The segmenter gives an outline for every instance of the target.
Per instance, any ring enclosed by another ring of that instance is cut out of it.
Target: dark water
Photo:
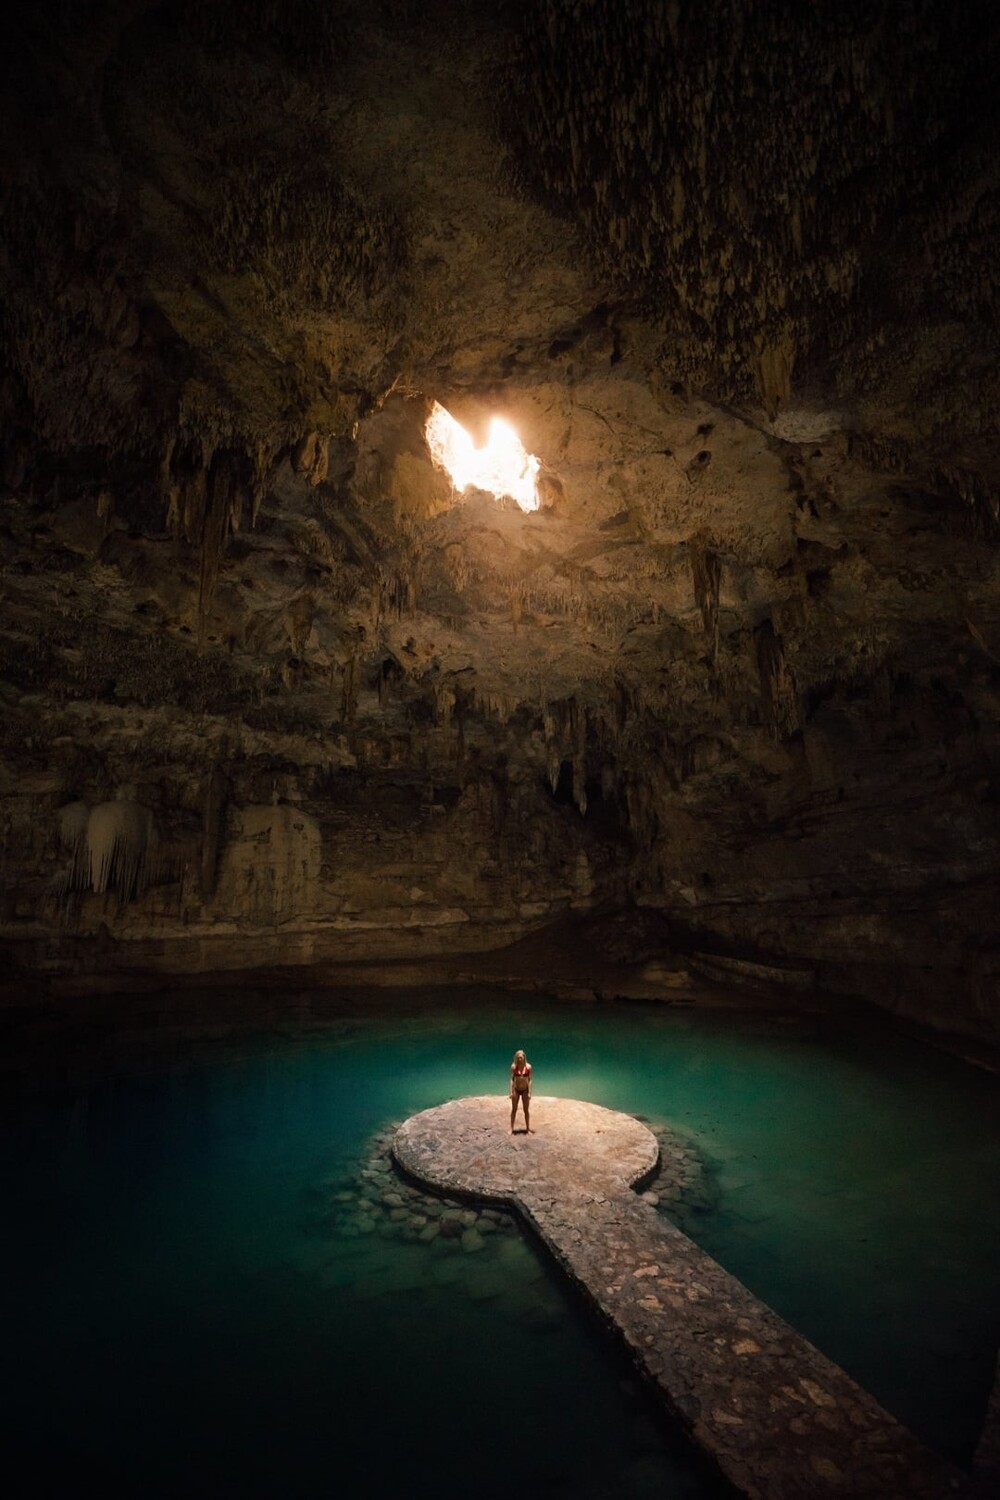
[[[511,1052],[524,1045],[536,1069],[536,1092],[575,1096],[677,1125],[700,1145],[709,1176],[680,1219],[690,1234],[846,1368],[930,1444],[967,1459],[982,1423],[999,1335],[1000,1107],[995,1079],[914,1044],[868,1031],[817,1033],[815,1025],[628,1006],[578,1008],[479,995],[474,1004],[448,993],[433,1008],[410,997],[395,1011],[383,997],[331,1006],[327,1020],[286,1034],[233,1035],[143,1068],[49,1092],[7,1108],[0,1178],[4,1388],[0,1402],[6,1464],[27,1476],[17,1493],[68,1493],[84,1476],[116,1496],[428,1496],[458,1485],[481,1497],[506,1496],[526,1482],[534,1495],[582,1498],[717,1494],[703,1466],[670,1433],[607,1341],[526,1240],[498,1234],[473,1256],[455,1246],[338,1235],[327,1206],[380,1128],[458,1094],[504,1092]]]

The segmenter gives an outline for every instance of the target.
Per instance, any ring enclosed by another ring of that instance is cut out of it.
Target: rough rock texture
[[[987,1040],[997,1037],[997,447],[995,14],[987,3],[817,7],[553,0],[489,10],[472,4],[46,2],[8,7],[2,43],[16,62],[0,99],[2,203],[0,933],[15,963],[43,974],[180,971],[479,950],[508,943],[572,912],[620,913],[620,957],[681,945],[709,976],[867,996],[911,1018]],[[537,513],[453,488],[431,461],[421,429],[434,398],[482,437],[490,414],[503,413],[542,462]],[[96,812],[124,830],[96,878],[86,832]]]

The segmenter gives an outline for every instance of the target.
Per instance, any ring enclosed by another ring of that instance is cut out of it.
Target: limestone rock
[[[4,296],[0,640],[0,938],[13,969],[84,990],[217,971],[367,965],[411,982],[437,959],[479,976],[501,950],[503,976],[573,995],[716,996],[739,985],[800,1005],[816,993],[868,997],[910,1021],[995,1043],[1000,1017],[995,922],[1000,484],[995,316],[997,32],[988,0],[949,9],[907,0],[889,29],[878,5],[845,26],[818,7],[667,6],[648,0],[433,6],[415,27],[396,5],[353,7],[348,62],[337,7],[259,7],[245,27],[232,7],[84,7],[67,27],[43,0],[5,16],[5,54],[21,59],[1,98]],[[499,415],[538,462],[538,510],[456,483],[432,460],[423,429],[437,401],[481,444]]]

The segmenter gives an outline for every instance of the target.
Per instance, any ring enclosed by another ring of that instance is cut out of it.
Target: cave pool
[[[504,1093],[511,1054],[522,1045],[534,1065],[537,1091],[592,1101],[682,1131],[699,1150],[705,1175],[673,1215],[689,1235],[857,1379],[927,1444],[967,1464],[984,1417],[1000,1333],[1000,1094],[994,1077],[871,1022],[632,1004],[573,1005],[488,990],[271,994],[261,1007],[239,994],[115,1005],[113,1020],[75,1021],[70,1044],[58,1027],[26,1066],[19,1033],[5,1061],[2,1163],[3,1440],[8,1469],[28,1477],[21,1494],[67,1493],[84,1479],[110,1496],[436,1496],[457,1486],[485,1500],[517,1492],[519,1475],[534,1496],[608,1500],[729,1494],[663,1419],[619,1352],[528,1238],[496,1232],[473,1254],[453,1240],[409,1244],[377,1234],[345,1235],[336,1195],[370,1154],[372,1138],[413,1113],[462,1094]]]

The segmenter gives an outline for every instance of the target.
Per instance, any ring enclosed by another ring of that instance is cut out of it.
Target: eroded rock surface
[[[909,1017],[989,1041],[997,1037],[997,413],[994,8],[971,2],[954,15],[922,0],[840,14],[759,6],[620,4],[247,6],[107,3],[68,8],[46,1],[7,8],[5,50],[18,60],[3,94],[3,410],[0,773],[3,943],[23,971],[100,983],[101,977],[494,949],[578,913],[621,913],[621,957],[638,962],[680,946],[711,979],[866,996]],[[431,400],[441,401],[481,439],[491,414],[505,415],[541,463],[537,513],[450,486],[422,439]],[[96,882],[65,819],[130,805],[149,834],[133,877],[121,860]]]

